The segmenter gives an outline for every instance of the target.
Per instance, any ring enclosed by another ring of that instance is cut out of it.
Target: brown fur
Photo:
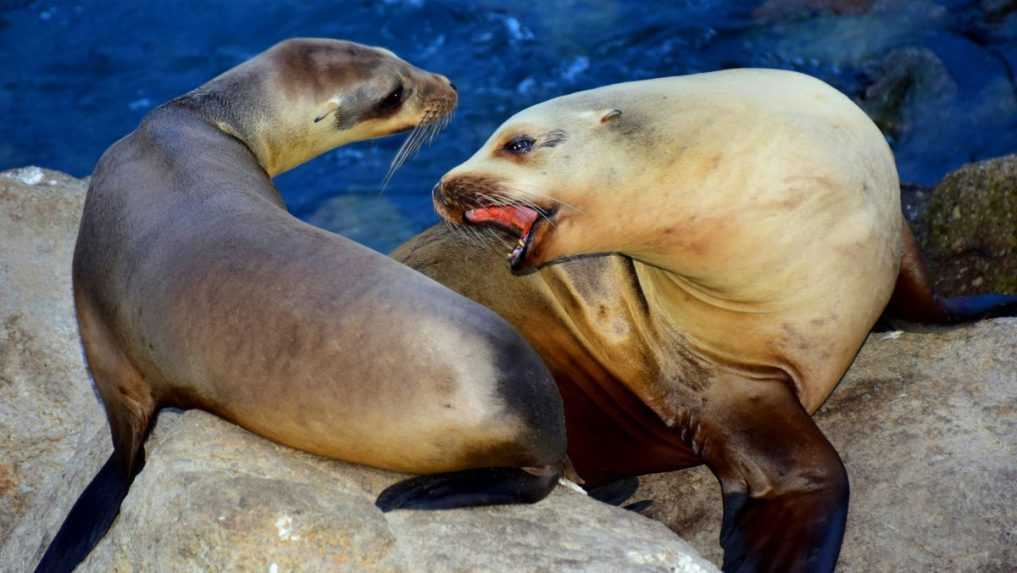
[[[387,51],[334,40],[289,40],[147,115],[138,129],[111,147],[97,165],[85,205],[73,266],[76,307],[88,362],[107,410],[116,450],[126,468],[132,468],[155,410],[162,405],[204,408],[278,442],[318,454],[398,470],[427,473],[486,466],[542,466],[562,461],[564,440],[555,387],[537,357],[503,319],[413,271],[351,241],[302,223],[287,213],[270,177],[333,146],[395,132],[424,121],[438,121],[453,108],[456,96],[446,78],[414,68]],[[407,95],[398,108],[372,111],[399,84]],[[340,121],[314,121],[333,112]]]

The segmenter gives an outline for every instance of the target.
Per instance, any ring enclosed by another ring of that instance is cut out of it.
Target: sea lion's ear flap
[[[318,123],[338,111],[341,103],[341,98],[337,95],[330,99],[326,102],[321,113],[314,119],[314,123]]]
[[[622,114],[622,110],[616,108],[612,108],[603,112],[600,116],[600,123],[605,124],[609,123],[619,118]]]

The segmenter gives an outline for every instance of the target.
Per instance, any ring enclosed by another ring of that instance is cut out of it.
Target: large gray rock
[[[1017,293],[1017,154],[967,165],[948,175],[932,191],[924,218],[923,234],[930,269],[936,288],[943,293],[952,295],[979,292],[996,292]]]
[[[852,488],[847,532],[838,570],[842,572],[945,571],[1010,572],[1017,563],[1017,319],[1010,318],[934,332],[872,334],[839,387],[817,415],[818,423],[845,460]],[[658,500],[649,513],[672,527],[710,559],[721,559],[718,543],[721,501],[717,482],[707,470],[699,469],[645,477],[637,496]]]
[[[539,505],[483,508],[435,513],[405,511],[382,514],[372,505],[376,495],[396,477],[388,472],[328,460],[281,447],[199,410],[183,413],[163,412],[147,445],[150,460],[132,488],[116,524],[82,567],[84,572],[181,570],[304,571],[662,571],[715,571],[713,567],[696,557],[688,546],[659,523],[592,500],[561,487]]]
[[[537,505],[438,512],[379,512],[372,503],[379,490],[403,476],[320,458],[276,445],[202,412],[163,412],[146,447],[148,463],[133,486],[112,529],[80,570],[87,571],[438,571],[635,571],[688,572],[717,571],[663,525],[561,488]],[[31,168],[0,174],[0,441],[0,571],[30,571],[78,495],[106,459],[111,448],[102,410],[91,388],[81,358],[71,301],[70,262],[84,191],[83,183],[58,173]]]
[[[38,503],[40,494],[61,484],[63,469],[76,450],[105,429],[102,411],[90,389],[80,355],[70,293],[70,261],[84,197],[84,183],[56,172],[28,168],[0,173],[0,547],[26,511]],[[0,570],[12,562],[0,559]]]
[[[538,505],[431,513],[378,513],[371,504],[377,492],[396,478],[393,474],[315,457],[272,444],[203,412],[163,412],[147,447],[149,461],[125,502],[122,516],[82,569],[88,571],[211,570],[533,570],[693,570],[708,567],[660,525],[561,489]],[[1017,560],[1017,352],[1017,319],[1002,319],[973,326],[919,334],[873,335],[817,420],[848,464],[853,489],[848,529],[840,571],[1009,571]],[[70,299],[69,264],[84,189],[80,182],[51,171],[25,170],[0,174],[0,437],[0,571],[24,571],[35,561],[80,491],[109,454],[108,431],[81,362]],[[720,492],[712,475],[701,469],[645,478],[640,496],[658,500],[651,512],[719,563]]]

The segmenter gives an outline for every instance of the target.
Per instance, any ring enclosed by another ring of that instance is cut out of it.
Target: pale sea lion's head
[[[525,272],[562,257],[619,251],[619,245],[610,237],[612,224],[619,227],[631,222],[612,219],[610,214],[618,211],[610,205],[624,199],[612,197],[640,167],[632,160],[639,154],[639,128],[635,122],[639,113],[627,115],[623,104],[595,92],[582,92],[544,102],[522,111],[505,121],[472,157],[446,174],[433,191],[434,204],[439,216],[456,226],[495,228],[515,242],[507,256],[513,272]]]

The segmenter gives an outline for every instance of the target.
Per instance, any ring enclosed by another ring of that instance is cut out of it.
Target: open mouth
[[[545,220],[549,220],[555,213],[548,212],[521,205],[504,205],[473,208],[465,211],[463,217],[466,222],[473,225],[493,227],[516,237],[517,241],[507,257],[511,270],[517,272],[525,269],[527,257],[534,249],[534,244],[538,229]]]

